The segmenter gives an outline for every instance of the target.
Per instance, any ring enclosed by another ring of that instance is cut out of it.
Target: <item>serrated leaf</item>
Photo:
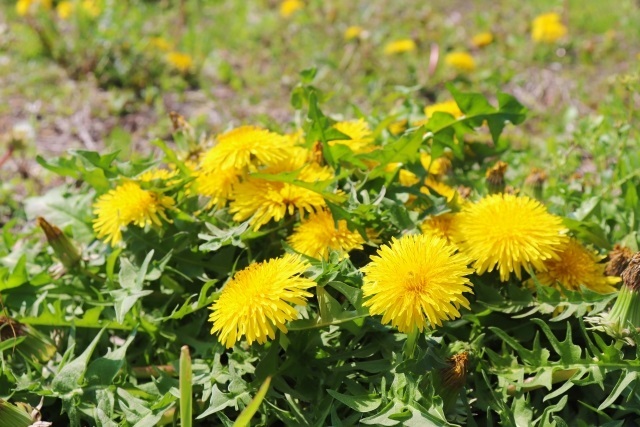
[[[638,375],[638,371],[631,371],[623,370],[616,384],[613,389],[609,395],[601,404],[598,408],[599,411],[603,410],[612,405],[625,389],[633,383],[637,379]]]
[[[378,408],[382,403],[382,399],[376,395],[369,394],[356,396],[348,395],[343,394],[331,389],[326,389],[327,393],[340,402],[346,405],[356,411],[363,413],[372,411]]]

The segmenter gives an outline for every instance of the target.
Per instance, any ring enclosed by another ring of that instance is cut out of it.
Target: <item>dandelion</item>
[[[217,144],[203,156],[200,163],[202,170],[208,173],[227,169],[243,170],[254,164],[261,165],[270,165],[288,158],[291,148],[290,139],[286,137],[258,127],[250,126],[243,126],[227,132],[217,137]]]
[[[404,132],[408,127],[408,120],[406,119],[402,119],[393,122],[389,124],[387,128],[392,135],[398,135]]]
[[[490,193],[496,193],[503,192],[505,188],[505,179],[504,177],[508,166],[507,162],[499,161],[488,169],[485,174],[485,181],[488,189]]]
[[[430,154],[421,151],[420,156],[420,161],[425,170],[431,175],[440,176],[445,174],[451,169],[452,165],[451,160],[448,158],[443,156],[433,160]]]
[[[409,52],[414,51],[418,48],[414,40],[410,39],[402,39],[395,41],[391,42],[385,45],[384,50],[384,54],[389,56],[401,53]]]
[[[156,180],[168,181],[173,178],[178,174],[177,170],[171,170],[154,168],[146,171],[138,175],[136,179],[142,182],[150,182]]]
[[[546,271],[544,260],[559,259],[557,252],[564,243],[566,230],[563,226],[561,218],[548,213],[544,206],[537,201],[524,196],[520,198],[510,194],[496,194],[485,197],[477,203],[465,205],[458,216],[453,234],[455,243],[462,251],[475,261],[474,267],[479,275],[498,267],[501,281],[506,281],[512,271],[520,280],[522,268],[534,267],[538,271]]]
[[[298,256],[287,254],[282,257],[252,264],[235,274],[233,278],[222,290],[220,297],[211,307],[212,312],[209,319],[213,324],[211,334],[218,334],[218,340],[229,349],[244,336],[250,345],[255,341],[263,345],[268,339],[275,339],[276,328],[287,334],[286,322],[298,319],[298,313],[294,305],[305,306],[307,298],[313,295],[305,290],[315,286],[316,282],[302,276],[307,266],[305,262]]]
[[[20,16],[24,16],[28,15],[34,11],[34,8],[42,7],[43,9],[50,10],[52,7],[52,0],[19,0],[16,4],[16,13]]]
[[[234,169],[226,169],[213,172],[196,172],[195,186],[194,189],[196,193],[210,198],[209,206],[222,207],[232,198],[234,187],[239,184],[242,173]]]
[[[425,107],[424,112],[428,119],[432,117],[434,113],[439,112],[447,113],[451,115],[456,119],[463,116],[463,114],[455,100],[449,100],[444,102],[438,103]]]
[[[382,315],[382,324],[390,323],[401,332],[409,333],[416,329],[421,331],[426,327],[440,326],[444,320],[460,317],[459,306],[469,308],[469,301],[461,294],[471,291],[471,285],[467,276],[473,272],[467,266],[469,261],[465,256],[455,253],[456,249],[444,240],[437,237],[424,235],[408,235],[398,239],[393,239],[390,245],[382,246],[369,264],[361,269],[364,274],[363,296],[367,298],[363,305],[368,307],[372,315]]]
[[[567,34],[567,29],[561,21],[560,15],[554,12],[540,15],[535,18],[532,23],[532,29],[531,36],[534,41],[540,43],[553,44],[559,40]]]
[[[106,238],[106,242],[114,246],[122,240],[122,228],[132,224],[141,227],[153,225],[162,226],[161,219],[168,221],[165,211],[173,206],[174,202],[172,198],[155,192],[143,190],[137,182],[128,181],[99,197],[94,206],[94,212],[97,217],[93,222],[93,227],[99,239]]]
[[[233,200],[231,201],[230,210],[235,221],[243,221],[251,217],[250,223],[256,231],[271,220],[280,221],[286,214],[293,215],[297,210],[302,216],[305,212],[312,213],[327,206],[324,199],[319,193],[294,184],[249,177],[234,188]],[[330,168],[321,166],[315,163],[310,163],[303,167],[308,157],[295,154],[288,159],[263,171],[267,174],[275,174],[300,170],[296,180],[310,183],[326,181],[334,177],[333,172]]]
[[[555,287],[559,289],[564,288],[574,291],[580,290],[582,285],[593,291],[601,293],[610,293],[616,290],[614,285],[620,281],[620,277],[605,276],[605,269],[606,265],[599,262],[605,257],[600,256],[594,251],[586,249],[575,239],[571,238],[566,240],[564,244],[558,249],[558,259],[549,259],[544,261],[545,270],[537,273],[536,277],[542,285]]]
[[[344,34],[344,38],[347,42],[348,41],[361,38],[363,36],[364,30],[362,27],[358,26],[350,26],[345,30]]]
[[[63,20],[67,20],[72,14],[74,10],[74,3],[71,1],[66,0],[61,2],[56,6],[56,12],[59,18]]]
[[[334,128],[352,139],[346,140],[337,140],[329,141],[329,145],[332,146],[339,144],[346,145],[356,154],[364,153],[372,151],[375,147],[373,144],[374,139],[371,131],[367,123],[362,119],[354,121],[347,121],[339,122],[334,125]]]
[[[438,180],[431,176],[429,176],[425,181],[425,186],[421,187],[420,191],[424,194],[430,195],[434,191],[441,196],[445,197],[447,201],[453,200],[456,194],[456,189]]]
[[[294,250],[311,257],[319,259],[327,259],[331,250],[338,252],[344,256],[353,249],[362,249],[362,245],[364,241],[361,235],[356,231],[348,230],[347,223],[344,219],[339,220],[336,224],[330,211],[324,210],[320,210],[319,212],[310,214],[308,218],[299,224],[296,228],[293,234],[289,237],[288,242]]]
[[[176,51],[168,53],[166,57],[167,61],[177,70],[182,73],[186,73],[190,71],[193,66],[193,61],[192,57],[188,54]]]
[[[291,16],[299,10],[300,10],[304,7],[304,3],[299,0],[284,0],[280,5],[280,15],[285,18],[289,18]]]
[[[476,69],[476,64],[474,59],[469,53],[460,51],[458,52],[453,52],[449,53],[444,57],[444,61],[446,65],[454,69],[459,72],[467,73],[472,72]]]
[[[472,45],[477,48],[481,48],[487,46],[492,43],[493,43],[494,39],[493,33],[489,32],[483,32],[477,34],[472,37],[471,42]]]
[[[420,226],[420,228],[423,234],[444,239],[450,244],[452,244],[452,238],[453,224],[456,217],[454,213],[449,212],[438,215],[427,217]]]

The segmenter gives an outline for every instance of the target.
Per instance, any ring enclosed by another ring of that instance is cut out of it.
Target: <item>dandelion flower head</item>
[[[420,226],[423,234],[438,237],[444,239],[451,244],[452,242],[452,238],[453,224],[456,217],[454,213],[450,212],[427,217]]]
[[[560,15],[554,12],[538,15],[532,22],[532,29],[531,36],[534,42],[551,44],[555,43],[567,34],[567,28],[561,21]]]
[[[298,11],[304,8],[304,3],[300,0],[283,0],[280,5],[280,15],[285,18],[288,18]]]
[[[336,224],[330,211],[326,210],[322,210],[315,213],[310,214],[308,218],[300,223],[288,240],[292,248],[301,253],[314,258],[321,259],[327,259],[331,249],[345,255],[353,249],[361,249],[364,241],[361,235],[356,231],[348,230],[347,223],[344,219],[339,220]]]
[[[93,207],[94,213],[97,217],[93,222],[93,227],[99,239],[106,237],[106,241],[113,246],[122,240],[122,228],[132,224],[142,228],[151,225],[162,226],[161,219],[168,221],[165,211],[174,205],[174,199],[155,192],[142,189],[138,183],[129,180],[98,198]]]
[[[459,72],[467,73],[472,72],[476,69],[476,64],[474,58],[467,52],[460,51],[456,52],[452,52],[445,55],[444,60],[445,64]]]
[[[472,37],[471,42],[472,45],[477,48],[481,48],[487,46],[493,42],[494,41],[494,37],[492,33],[490,32],[484,32],[476,34]]]
[[[451,115],[456,119],[464,115],[463,114],[455,100],[450,100],[439,103],[433,104],[429,106],[425,107],[424,112],[427,118],[431,118],[435,112],[442,112],[447,113]]]
[[[346,140],[337,140],[329,141],[329,145],[332,146],[339,144],[346,145],[356,154],[364,153],[372,151],[375,147],[373,144],[374,141],[372,133],[367,123],[362,119],[354,121],[347,121],[339,122],[334,125],[334,128],[352,139]]]
[[[182,73],[186,73],[190,71],[193,66],[193,61],[192,57],[188,54],[176,51],[168,53],[166,57],[167,61],[176,69]]]
[[[549,259],[544,262],[545,270],[537,273],[536,277],[541,284],[558,288],[563,287],[570,290],[577,291],[582,286],[599,293],[611,293],[617,289],[613,286],[620,281],[620,277],[606,276],[605,271],[606,265],[600,262],[604,257],[598,255],[595,251],[587,249],[575,239],[571,238],[566,240],[558,251],[559,259]]]
[[[463,293],[471,291],[471,285],[467,276],[473,272],[467,267],[469,260],[463,255],[456,253],[456,249],[441,238],[425,235],[408,235],[399,239],[395,239],[388,245],[382,246],[369,264],[362,269],[364,276],[363,295],[366,299],[363,305],[368,307],[371,315],[382,315],[382,324],[390,323],[401,332],[410,332],[417,328],[420,332],[426,327],[440,326],[444,320],[460,317],[459,306],[469,308],[469,303]]]
[[[364,30],[361,26],[350,26],[345,30],[344,34],[344,38],[347,42],[348,41],[361,38],[363,36]]]
[[[510,194],[495,194],[486,197],[474,204],[466,204],[458,215],[453,234],[455,242],[462,252],[474,260],[474,267],[479,275],[492,270],[497,267],[502,281],[507,281],[513,271],[520,280],[522,268],[535,267],[538,272],[546,269],[544,260],[558,259],[558,251],[564,243],[566,230],[563,226],[561,218],[547,212],[546,208],[536,200],[524,196],[520,197]]]
[[[242,170],[257,165],[268,165],[285,160],[290,156],[291,139],[259,127],[249,126],[242,126],[218,136],[216,145],[204,154],[200,162],[201,169],[205,172],[215,172],[230,169]]]
[[[402,39],[395,41],[391,42],[385,45],[384,50],[384,54],[389,56],[390,55],[414,51],[418,48],[414,40],[410,39]]]
[[[220,298],[212,305],[209,320],[213,323],[211,334],[218,334],[218,340],[229,349],[244,336],[250,345],[255,341],[263,345],[268,339],[275,339],[276,328],[286,334],[286,322],[298,319],[298,313],[294,305],[305,306],[307,298],[313,295],[306,290],[317,285],[314,281],[303,276],[307,266],[299,256],[287,254],[282,257],[252,264],[235,274],[222,290]]]

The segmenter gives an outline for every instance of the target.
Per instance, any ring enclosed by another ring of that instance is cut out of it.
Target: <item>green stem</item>
[[[412,331],[407,334],[407,337],[403,351],[405,359],[413,359],[419,333],[418,327],[414,327]]]
[[[192,427],[192,372],[191,359],[188,346],[184,345],[181,349],[179,386],[180,390],[180,418],[182,427]]]

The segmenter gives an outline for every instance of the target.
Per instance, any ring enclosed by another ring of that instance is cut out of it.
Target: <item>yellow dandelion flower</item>
[[[469,301],[461,294],[471,291],[471,284],[466,276],[473,272],[468,266],[469,260],[463,255],[455,253],[456,249],[444,240],[437,237],[425,235],[408,235],[398,239],[393,239],[390,245],[382,246],[369,264],[362,269],[364,276],[363,295],[366,299],[363,305],[368,307],[371,315],[383,315],[382,324],[390,323],[401,332],[409,333],[416,329],[421,331],[426,327],[440,326],[444,320],[460,317],[459,306],[469,308]]]
[[[387,128],[392,135],[398,135],[404,132],[408,127],[408,120],[406,119],[402,119],[400,120],[394,121],[394,122],[390,124]]]
[[[150,45],[156,49],[162,51],[167,52],[171,50],[172,48],[172,44],[166,39],[162,37],[152,37],[149,41]]]
[[[445,55],[444,60],[445,64],[459,72],[465,72],[463,73],[473,72],[476,68],[476,64],[474,58],[470,54],[466,52],[459,51],[457,52],[452,52]]]
[[[94,204],[94,214],[98,216],[93,222],[93,227],[98,238],[102,239],[106,237],[106,241],[113,246],[122,240],[122,228],[132,224],[142,228],[151,225],[162,226],[161,219],[168,221],[165,211],[173,206],[174,202],[172,198],[158,193],[142,189],[138,183],[130,181],[124,183],[100,197]]]
[[[167,62],[180,72],[185,73],[189,72],[193,66],[193,61],[192,57],[188,54],[176,51],[172,51],[174,52],[169,52],[166,56]]]
[[[313,280],[303,277],[307,264],[298,256],[287,254],[282,257],[252,264],[235,274],[232,280],[225,285],[218,300],[212,305],[209,320],[213,323],[211,334],[218,334],[218,340],[229,349],[244,336],[250,345],[255,341],[263,345],[268,339],[275,339],[276,328],[287,334],[286,322],[298,319],[298,312],[293,305],[305,306],[307,298],[313,295],[305,290],[317,285]]]
[[[271,220],[280,221],[286,214],[293,215],[297,210],[301,215],[305,212],[311,213],[327,206],[324,199],[319,193],[293,184],[249,177],[234,188],[234,192],[230,207],[230,213],[234,214],[233,219],[238,222],[251,218],[251,224],[256,231]],[[314,182],[325,181],[333,178],[333,171],[328,167],[323,167],[314,163],[303,166],[296,179],[306,182]],[[294,156],[289,162],[285,162],[266,169],[264,173],[273,174],[298,170],[306,160],[306,157]]]
[[[494,41],[494,37],[492,33],[490,32],[483,32],[477,34],[473,36],[471,40],[471,44],[475,47],[480,48],[484,47],[490,44]]]
[[[362,249],[362,245],[364,241],[361,235],[356,231],[352,231],[348,229],[346,221],[342,219],[338,221],[337,227],[330,211],[325,210],[321,210],[316,213],[312,213],[309,217],[298,225],[292,235],[287,239],[292,248],[301,253],[314,258],[321,259],[319,258],[327,259],[331,250],[337,251],[346,257],[347,253],[354,249]]]
[[[434,160],[433,161],[430,154],[421,151],[420,156],[420,161],[425,170],[430,174],[437,176],[441,176],[445,174],[451,169],[452,165],[451,160],[446,157],[440,157]]]
[[[456,217],[454,213],[449,212],[435,216],[430,216],[425,219],[420,226],[421,230],[423,234],[438,237],[444,239],[450,244],[452,244],[452,239],[454,226],[453,225]]]
[[[447,113],[451,115],[456,119],[463,116],[462,112],[458,106],[455,100],[450,100],[444,102],[438,103],[425,107],[424,112],[427,118],[431,118],[435,112],[440,112]]]
[[[354,121],[347,121],[339,122],[334,125],[334,128],[351,138],[350,140],[337,140],[329,141],[329,145],[333,146],[337,144],[342,144],[348,146],[353,152],[357,154],[369,152],[375,149],[373,135],[367,123],[362,119]]]
[[[561,18],[559,14],[553,12],[540,15],[535,18],[532,23],[532,28],[531,37],[534,42],[552,44],[564,37],[567,33],[567,29],[561,21]]]
[[[254,164],[268,165],[288,159],[292,147],[290,140],[286,137],[258,127],[250,126],[243,126],[227,132],[217,137],[217,144],[203,156],[200,163],[202,170],[208,173],[216,171],[229,169],[242,170]]]
[[[561,218],[547,212],[546,208],[536,200],[524,196],[520,197],[510,194],[494,194],[484,198],[477,203],[465,205],[457,217],[453,234],[456,245],[474,261],[474,267],[479,275],[492,270],[497,267],[500,273],[500,279],[505,282],[513,271],[520,280],[522,268],[534,267],[539,271],[545,271],[544,260],[559,259],[557,252],[564,242],[566,230],[563,226]]]
[[[606,264],[600,262],[605,258],[596,252],[583,247],[576,239],[570,238],[558,250],[559,258],[544,261],[545,270],[537,273],[536,277],[541,284],[561,289],[560,285],[568,290],[578,291],[582,285],[593,291],[601,293],[610,293],[616,290],[614,285],[620,281],[620,277],[606,276],[605,272]]]
[[[195,172],[196,177],[194,185],[194,189],[197,194],[211,198],[208,206],[222,207],[232,198],[234,186],[238,185],[242,173],[234,169],[227,169],[211,172]]]
[[[363,28],[359,26],[350,26],[345,30],[344,34],[344,38],[347,42],[348,41],[361,38],[364,32]]]
[[[16,4],[16,13],[20,16],[24,16],[28,15],[33,12],[38,8],[42,8],[48,10],[52,9],[52,0],[18,0]]]
[[[432,191],[434,191],[441,196],[445,197],[449,201],[453,200],[456,194],[456,189],[436,179],[432,176],[430,176],[425,179],[425,186],[421,187],[420,191],[425,194],[432,194]]]
[[[71,1],[66,0],[61,2],[56,6],[56,12],[59,18],[63,20],[65,20],[69,18],[72,14],[74,10],[74,3]]]
[[[285,18],[288,18],[298,11],[304,8],[304,3],[299,0],[284,0],[280,5],[280,15]]]
[[[391,42],[385,45],[384,50],[384,55],[393,55],[401,53],[409,52],[414,51],[418,48],[414,40],[410,39],[402,39],[395,41]]]

